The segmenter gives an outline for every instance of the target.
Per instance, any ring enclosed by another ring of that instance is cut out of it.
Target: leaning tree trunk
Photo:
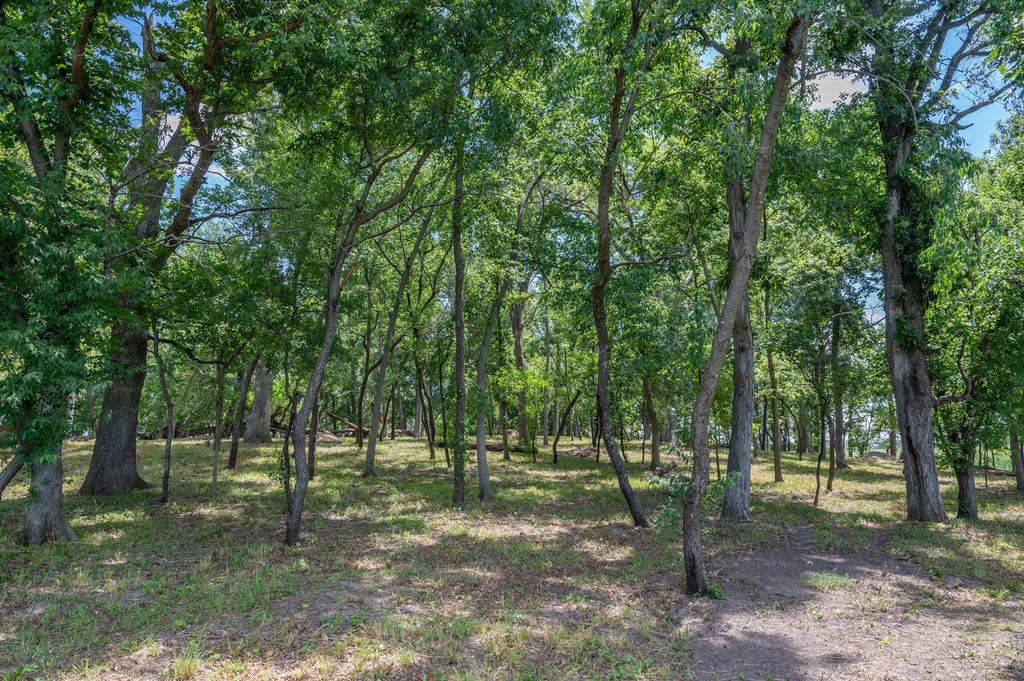
[[[104,393],[95,442],[89,468],[80,490],[80,494],[109,495],[151,487],[139,476],[137,468],[136,445],[139,407],[144,380],[148,346],[148,331],[144,328],[134,328],[128,323],[117,323],[111,332],[117,345],[114,361],[121,369]]]
[[[258,362],[255,371],[255,386],[252,407],[247,417],[244,440],[245,444],[263,444],[271,442],[272,433],[271,428],[273,376],[268,370],[262,357]]]
[[[1024,449],[1019,438],[1017,431],[1011,429],[1010,436],[1010,449],[1011,461],[1016,480],[1016,489],[1019,491],[1024,491]]]
[[[609,142],[609,152],[601,169],[598,198],[598,219],[599,231],[598,254],[598,268],[592,287],[592,306],[597,338],[598,371],[597,386],[597,405],[598,427],[617,477],[620,489],[626,499],[635,527],[650,527],[649,523],[629,480],[624,461],[619,452],[614,436],[610,408],[609,382],[610,376],[611,344],[608,331],[605,304],[605,289],[611,278],[610,250],[611,238],[609,209],[614,173],[614,154],[619,145]],[[615,130],[618,126],[615,120],[609,137],[614,138],[622,131]]]
[[[23,468],[25,460],[28,455],[28,450],[20,450],[8,463],[0,474],[0,499],[8,485],[13,481],[19,471]]]
[[[714,333],[709,356],[694,405],[691,429],[693,444],[693,473],[685,495],[683,517],[683,556],[687,594],[705,594],[708,589],[701,547],[701,504],[709,482],[710,448],[708,435],[711,409],[727,354],[731,332],[747,295],[749,280],[755,257],[768,179],[779,127],[796,61],[802,52],[810,20],[797,16],[789,25],[766,114],[749,189],[743,255],[736,264]]]
[[[251,381],[255,368],[259,361],[259,356],[251,361],[242,375],[239,386],[239,394],[236,408],[234,425],[228,461],[226,468],[234,470],[237,464],[238,452],[242,426],[249,389]]]

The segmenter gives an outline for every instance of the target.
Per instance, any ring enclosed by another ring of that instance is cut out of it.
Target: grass
[[[25,482],[13,484],[0,507],[0,627],[0,678],[137,678],[150,673],[173,679],[347,678],[426,679],[686,679],[691,661],[687,634],[672,613],[683,603],[678,535],[633,530],[609,465],[562,455],[559,468],[521,456],[508,463],[492,458],[494,503],[450,510],[450,475],[443,463],[428,461],[424,441],[383,442],[377,478],[362,479],[360,455],[351,445],[320,447],[317,478],[310,486],[300,546],[283,545],[283,495],[275,476],[277,448],[242,449],[238,471],[222,471],[218,497],[211,500],[209,450],[200,441],[175,444],[170,505],[156,505],[154,491],[141,491],[115,498],[84,498],[75,493],[87,469],[89,442],[67,445],[65,511],[81,539],[65,545],[25,548],[16,542],[25,507]],[[705,542],[709,567],[739,551],[769,550],[781,542],[809,542],[827,552],[887,551],[976,589],[979,600],[1024,598],[1024,534],[1019,531],[1024,504],[1004,477],[979,490],[982,521],[935,527],[902,522],[902,484],[896,464],[856,462],[837,477],[836,489],[813,508],[813,463],[786,456],[784,484],[771,484],[769,460],[754,462],[753,523],[732,524],[708,518]],[[140,467],[144,479],[159,480],[160,443],[140,442]],[[630,470],[645,508],[652,513],[664,502],[661,491],[640,481],[641,467],[634,461]],[[847,587],[849,576],[826,572],[807,579],[817,590]],[[955,493],[945,478],[948,508],[953,508]],[[468,468],[467,496],[472,497],[474,468]]]

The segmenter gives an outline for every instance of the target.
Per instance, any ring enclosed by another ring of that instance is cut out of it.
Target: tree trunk
[[[651,439],[651,454],[650,469],[654,470],[661,465],[660,456],[660,443],[661,425],[659,421],[657,411],[654,406],[650,381],[646,376],[642,381],[644,413],[644,417],[650,427]]]
[[[956,476],[958,489],[957,508],[957,519],[975,520],[978,518],[978,506],[974,472],[974,439],[965,434],[961,433],[957,439],[960,451],[953,463],[953,468]]]
[[[773,451],[774,477],[774,482],[783,482],[781,447],[781,440],[779,410],[778,387],[773,353],[768,350],[767,355],[771,393],[771,431]]]
[[[514,358],[516,367],[522,377],[526,367],[523,341],[524,329],[524,307],[521,296],[515,305],[510,306],[510,319],[514,342]],[[520,448],[525,451],[529,444],[528,433],[529,426],[526,405],[526,392],[525,387],[517,392],[518,441]],[[519,294],[524,295],[528,292],[529,278],[518,284]]]
[[[544,310],[544,335],[545,357],[545,386],[550,383],[551,346],[550,343],[550,327],[549,323],[547,303],[545,301]],[[549,443],[549,419],[550,397],[550,389],[545,387],[543,401],[541,428],[542,434],[542,444],[546,447]]]
[[[235,415],[235,423],[232,435],[232,439],[227,466],[228,469],[234,470],[237,464],[237,460],[242,423],[244,416],[246,403],[252,376],[259,361],[259,357],[255,357],[240,377],[239,394]]]
[[[845,449],[845,429],[843,397],[844,384],[840,362],[840,351],[842,324],[842,289],[843,273],[841,269],[836,276],[836,282],[833,298],[833,305],[831,351],[832,386],[834,405],[834,425],[832,431],[835,466],[840,469],[848,468]],[[830,469],[829,486],[830,492],[833,474]]]
[[[316,460],[320,414],[320,395],[319,392],[314,402],[311,414],[311,421],[309,430],[308,451],[308,456],[309,480],[315,479],[316,471]]]
[[[511,282],[506,278],[501,284],[492,303],[481,339],[477,359],[477,396],[476,445],[479,493],[478,497],[480,501],[487,502],[492,500],[489,481],[489,472],[486,448],[486,437],[487,415],[489,411],[488,388],[487,359],[492,335],[499,316],[504,299]],[[527,433],[520,433],[520,442],[524,442],[523,437]]]
[[[272,431],[271,427],[273,376],[267,369],[264,360],[260,357],[255,370],[255,383],[252,407],[246,419],[246,428],[244,438],[245,444],[263,444],[271,442]]]
[[[166,436],[165,440],[163,470],[161,482],[161,494],[159,500],[160,504],[166,504],[169,500],[169,482],[171,462],[172,445],[175,433],[174,412],[173,403],[166,378],[166,368],[159,353],[159,340],[158,333],[154,325],[154,335],[153,352],[158,368],[158,377],[165,408],[165,422]]]
[[[559,423],[560,427],[556,428],[554,440],[552,444],[553,464],[558,465],[558,443],[563,430],[568,425],[571,432],[572,426],[570,415],[574,406],[582,393],[582,390],[577,390],[575,394],[566,407],[563,417]]]
[[[753,446],[753,425],[756,406],[755,398],[754,357],[752,330],[750,323],[749,295],[745,295],[740,305],[733,328],[733,390],[730,445],[727,463],[727,475],[729,479],[724,491],[721,518],[735,520],[748,520],[750,507],[750,475],[751,457]],[[727,194],[730,221],[729,262],[730,276],[733,276],[745,252],[746,203],[741,176],[729,180]]]
[[[1024,491],[1024,450],[1016,430],[1011,429],[1010,436],[1010,449],[1011,461],[1016,480],[1016,487],[1017,491]]]
[[[224,394],[224,381],[225,369],[222,361],[216,364],[216,377],[217,385],[215,403],[215,421],[212,460],[212,479],[211,494],[214,499],[217,495],[219,458],[221,450]]]
[[[462,508],[465,503],[465,468],[466,446],[465,425],[467,402],[465,374],[466,363],[465,348],[465,278],[466,268],[462,245],[462,215],[461,211],[464,191],[464,140],[460,139],[455,161],[455,188],[451,211],[453,256],[455,269],[454,314],[455,318],[455,378],[456,402],[453,451],[453,507]]]
[[[417,377],[417,383],[414,391],[415,401],[413,425],[413,436],[418,438],[422,436],[423,409],[423,400],[419,382],[419,377]]]
[[[802,455],[810,452],[809,432],[807,408],[806,402],[801,398],[798,404],[798,417],[796,422],[797,440],[797,452],[801,461]]]
[[[8,463],[0,474],[0,499],[8,485],[13,481],[19,471],[23,468],[27,454],[27,449],[26,452],[18,451]]]
[[[904,191],[909,181],[907,167],[916,138],[916,122],[909,120],[910,112],[893,113],[892,102],[902,101],[903,93],[893,92],[894,85],[876,78],[872,84],[885,164],[887,209],[881,232],[881,249],[886,348],[891,374],[902,446],[907,502],[907,520],[945,523],[948,519],[941,497],[934,450],[932,419],[933,400],[926,348],[925,323],[929,286],[922,282],[922,273],[916,264],[913,241],[916,221],[931,219],[916,214],[924,208],[912,206]],[[881,50],[875,55],[876,65],[888,59],[888,50]]]
[[[74,540],[76,536],[64,517],[62,503],[63,469],[61,447],[51,456],[34,458],[31,464],[31,477],[24,533],[24,539],[27,544],[37,545],[53,541],[67,541]]]
[[[797,16],[789,25],[765,118],[751,180],[747,206],[747,221],[743,243],[744,252],[733,273],[712,340],[711,349],[694,405],[691,429],[693,444],[693,473],[685,495],[683,517],[683,556],[687,594],[705,594],[708,589],[701,547],[701,504],[709,482],[710,450],[708,435],[711,409],[728,349],[730,336],[747,295],[750,275],[753,266],[771,163],[780,123],[796,61],[802,52],[810,20]]]
[[[629,480],[624,461],[620,454],[614,437],[610,409],[609,381],[610,375],[611,345],[607,325],[605,305],[605,288],[612,275],[610,260],[611,235],[609,209],[614,173],[614,154],[619,144],[609,141],[609,152],[601,169],[598,197],[598,223],[599,227],[598,268],[592,288],[592,306],[597,336],[598,373],[597,384],[597,408],[600,432],[617,477],[620,489],[626,501],[635,526],[640,527],[650,527],[649,523]],[[610,136],[613,140],[620,133],[618,118],[614,116]]]
[[[152,486],[139,476],[137,469],[136,446],[139,407],[144,380],[148,346],[148,330],[137,329],[126,323],[119,323],[113,326],[112,334],[117,347],[113,361],[121,368],[104,393],[94,447],[88,471],[80,490],[81,495],[111,495]]]

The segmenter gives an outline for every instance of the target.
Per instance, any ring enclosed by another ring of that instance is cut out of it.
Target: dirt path
[[[798,543],[767,553],[736,555],[711,578],[723,588],[725,600],[685,600],[676,615],[689,630],[694,678],[700,681],[724,681],[733,679],[907,681],[925,679],[1024,680],[1024,606],[1015,600],[998,601],[981,595],[981,590],[959,579],[933,579],[917,566],[880,553],[846,553],[826,551]]]

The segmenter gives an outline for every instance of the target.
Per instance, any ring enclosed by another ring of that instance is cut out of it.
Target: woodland
[[[817,679],[1022,678],[1024,665],[1024,1],[857,1],[651,0],[0,0],[0,612],[1,678]]]

